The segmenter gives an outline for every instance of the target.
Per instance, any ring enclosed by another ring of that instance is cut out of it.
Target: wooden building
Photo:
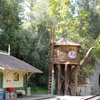
[[[54,44],[54,64],[60,64],[58,63],[63,64],[72,64],[70,65],[74,64],[73,65],[77,64],[77,66],[80,62],[79,55],[79,50],[81,46],[78,44],[73,42],[73,41],[66,39],[62,39],[64,40],[59,41]]]
[[[52,86],[51,86],[53,90],[51,90],[51,92],[53,91],[53,94],[63,95],[67,95],[72,93],[73,91],[73,95],[77,95],[77,67],[80,63],[80,58],[79,56],[80,46],[81,48],[80,44],[74,43],[73,41],[66,39],[62,39],[64,40],[58,41],[55,43],[54,44],[54,53],[53,55],[55,56],[52,56],[53,61],[52,62],[53,67],[52,68],[52,76],[50,76],[50,73],[49,76],[50,77],[52,77]],[[74,79],[74,87],[72,87],[71,82],[71,76],[72,72],[75,72]],[[53,77],[54,75],[54,79]],[[49,83],[50,84],[50,80]],[[50,87],[50,85],[48,86]]]
[[[43,72],[38,69],[26,63],[25,62],[18,59],[6,53],[0,53],[0,88],[3,88],[5,90],[9,87],[13,87],[15,91],[18,90],[22,90],[26,91],[26,95],[27,93],[27,83],[30,76],[34,73],[41,73]]]

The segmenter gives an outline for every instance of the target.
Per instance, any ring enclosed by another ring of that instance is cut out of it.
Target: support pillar
[[[71,70],[71,65],[69,65],[68,68],[69,72],[68,70],[69,77],[69,84],[71,87],[71,74],[69,74],[69,73]],[[69,93],[71,96],[71,88],[68,88]]]
[[[56,65],[54,65],[54,91],[53,91],[55,95],[56,93]]]
[[[69,94],[68,93],[68,66],[69,65],[65,64],[65,95]]]
[[[60,78],[61,74],[61,68],[59,67],[61,67],[59,63],[58,66],[58,95],[60,95],[61,88],[60,83],[61,85],[61,76]]]
[[[64,95],[65,85],[65,77],[64,79],[65,73],[65,65],[63,63],[61,66],[61,76],[64,78],[61,78],[61,95]]]
[[[74,96],[78,95],[77,94],[77,65],[75,69],[74,82]]]

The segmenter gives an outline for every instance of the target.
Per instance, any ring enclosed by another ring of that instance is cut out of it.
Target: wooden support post
[[[68,66],[69,65],[65,64],[65,95],[69,94],[68,93]]]
[[[70,70],[69,74],[70,74],[74,71],[77,66],[75,66]]]
[[[28,74],[27,81],[28,81],[30,77],[34,72],[30,72],[32,73],[29,75]]]
[[[63,77],[65,76],[65,72],[64,74],[65,70],[65,65],[63,63],[61,66],[61,77],[62,75],[61,79],[61,95],[64,95],[65,85],[64,84],[65,78],[62,78]]]
[[[77,92],[77,65],[75,69],[75,70],[74,83],[74,96],[76,96]]]
[[[56,94],[56,65],[54,65],[54,89],[53,93]]]
[[[69,85],[71,85],[71,74],[68,73],[69,77]],[[71,65],[69,65],[68,68],[69,71],[68,72],[72,71],[71,70]],[[68,88],[69,93],[71,96],[71,90],[72,89]]]
[[[60,69],[60,64],[58,64],[58,95],[60,95],[60,93],[61,87],[60,89],[61,77],[60,78],[61,75],[61,69],[60,71],[61,67]]]

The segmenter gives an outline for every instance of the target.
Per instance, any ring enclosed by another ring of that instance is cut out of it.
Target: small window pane
[[[14,75],[14,81],[19,81],[19,73],[15,72]]]

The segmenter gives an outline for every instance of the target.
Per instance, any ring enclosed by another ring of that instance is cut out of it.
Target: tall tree
[[[48,66],[47,61],[48,57],[49,43],[49,30],[56,22],[57,21],[53,18],[50,18],[49,15],[48,11],[49,7],[48,4],[48,0],[44,1],[46,0],[38,0],[40,1],[34,0],[29,0],[29,4],[31,5],[28,5],[29,10],[27,23],[29,23],[27,28],[29,33],[31,34],[30,50],[29,51],[28,55],[26,59],[27,62],[40,69],[44,72],[43,73],[42,75],[40,74],[36,74],[36,77],[34,81],[36,81],[37,84],[41,83],[42,84],[46,84],[47,86],[48,72]],[[33,76],[35,75],[31,76],[31,77],[35,77]],[[30,78],[30,80],[32,79],[34,78]]]
[[[82,48],[84,52],[84,55],[88,49],[92,46],[95,46],[96,47],[87,59],[82,68],[81,67],[82,73],[80,70],[80,74],[84,74],[82,75],[87,77],[91,71],[93,74],[93,72],[95,68],[94,64],[97,59],[100,59],[100,56],[97,54],[100,52],[100,48],[99,39],[100,31],[99,27],[98,27],[100,23],[99,24],[100,16],[99,10],[100,6],[100,2],[97,0],[76,0],[78,1],[77,4],[78,7],[76,11],[77,11],[77,14],[79,14],[83,11],[88,11],[90,14],[88,18],[86,19],[85,19],[89,24],[87,28],[86,27],[85,31],[82,31],[81,28],[84,24],[83,21],[85,20],[82,20],[80,21],[81,25],[82,26],[78,29],[80,30],[79,33],[82,38],[84,38],[84,40],[82,44]]]
[[[13,48],[15,36],[17,33],[19,29],[22,22],[21,21],[21,17],[19,17],[21,13],[20,14],[21,8],[21,6],[18,0],[1,0],[0,3],[0,49],[7,50],[8,43],[9,45],[10,43]]]
[[[81,1],[77,0],[78,1],[79,1],[82,8],[81,9],[77,2],[76,3],[75,5],[75,1],[73,4],[73,0],[69,1],[71,0],[50,0],[50,8],[51,6],[50,12],[50,16],[54,15],[57,18],[58,22],[57,26],[56,27],[56,37],[54,37],[60,39],[61,37],[66,38],[66,37],[70,39],[75,42],[80,43],[82,47],[81,49],[83,50],[83,55],[81,55],[81,60],[84,57],[88,49],[92,46],[96,46],[95,42],[92,32],[90,34],[89,30],[90,28],[93,29],[90,26],[90,16],[91,16],[89,11],[87,10],[86,10],[90,4],[86,2],[90,1],[89,0],[79,0]],[[89,74],[91,72],[93,72],[94,68],[92,65],[93,65],[94,56],[93,54],[91,58],[91,54],[87,59],[88,60],[84,63],[83,67],[79,67],[80,69],[79,68],[79,73],[83,75],[85,79]],[[79,13],[75,15],[74,12],[75,12],[75,8],[78,8],[77,13],[79,10]],[[83,1],[85,1],[87,4],[87,6],[83,6]],[[85,67],[86,66],[88,67]]]
[[[51,8],[49,12],[50,12],[50,16],[52,16],[52,15],[56,17],[58,21],[58,25],[57,23],[56,28],[57,31],[56,32],[57,34],[56,39],[58,35],[58,40],[59,38],[59,37],[63,37],[67,36],[67,35],[77,31],[78,30],[81,23],[80,24],[80,20],[84,19],[89,16],[89,12],[86,12],[82,11],[78,16],[74,17],[73,13],[73,9],[75,6],[75,4],[72,4],[70,0],[52,0],[48,1],[50,2],[50,8]],[[82,30],[85,30],[88,26],[88,22],[85,22],[84,26],[83,24]]]

